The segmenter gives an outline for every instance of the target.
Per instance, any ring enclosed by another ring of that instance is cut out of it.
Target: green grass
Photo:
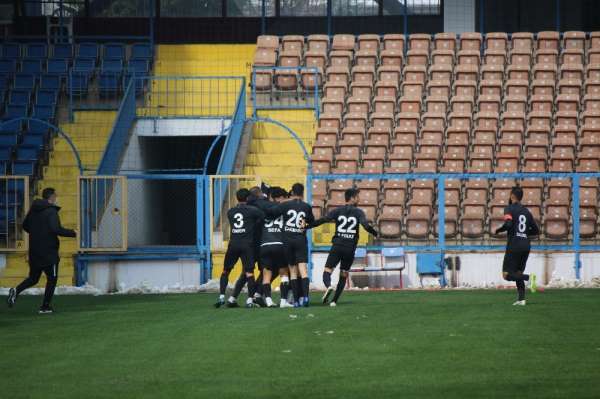
[[[514,291],[466,291],[345,293],[338,308],[316,306],[306,309],[213,309],[214,295],[79,296],[55,298],[55,307],[61,312],[47,317],[35,314],[40,297],[22,296],[14,309],[0,308],[0,398],[306,398],[399,398],[416,397],[473,398],[600,398],[600,290],[573,290],[551,290],[531,296],[527,308],[513,308]]]

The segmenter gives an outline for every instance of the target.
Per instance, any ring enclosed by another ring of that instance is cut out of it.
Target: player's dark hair
[[[260,187],[256,186],[252,187],[251,187],[249,191],[251,195],[252,195],[257,198],[260,198],[263,192]]]
[[[271,198],[275,199],[285,197],[287,196],[287,193],[283,188],[279,187],[272,187],[270,188]]]
[[[513,194],[519,202],[520,201],[521,201],[523,197],[523,189],[520,187],[516,186],[511,189],[511,194]]]
[[[351,201],[349,200],[355,197],[359,194],[359,190],[354,188],[349,188],[351,189],[347,189],[344,194],[346,202]]]
[[[304,186],[300,183],[295,183],[292,187],[291,191],[291,195],[297,196],[299,197],[303,197],[304,193]]]
[[[248,189],[244,188],[240,189],[236,192],[236,197],[239,202],[246,202],[249,196],[250,196],[250,192]]]
[[[50,199],[51,196],[55,194],[55,192],[56,192],[54,188],[48,187],[49,188],[45,188],[42,192],[42,198],[46,200]]]

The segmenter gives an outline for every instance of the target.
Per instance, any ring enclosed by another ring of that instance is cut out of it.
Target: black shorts
[[[526,264],[529,254],[529,250],[507,250],[504,257],[503,266],[503,272],[510,273],[518,272],[522,272],[526,269]]]
[[[325,264],[325,268],[334,269],[339,263],[341,270],[346,271],[350,270],[354,260],[355,254],[355,249],[349,247],[339,246],[334,245],[331,248]]]
[[[283,245],[279,244],[274,244],[272,245],[266,245],[261,247],[260,262],[260,266],[265,268],[271,271],[277,271],[288,266],[287,261],[285,250]]]
[[[248,273],[253,272],[255,260],[254,261],[255,249],[252,243],[236,241],[230,241],[224,259],[224,270],[231,270],[239,259],[241,259],[243,270]]]
[[[288,265],[297,265],[300,263],[308,263],[308,245],[307,240],[305,236],[297,236],[299,237],[290,238],[286,239],[284,244],[285,248],[285,252],[287,256]]]

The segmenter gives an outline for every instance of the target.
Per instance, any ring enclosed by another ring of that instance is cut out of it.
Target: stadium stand
[[[600,172],[600,33],[558,32],[504,33],[423,34],[359,35],[309,35],[305,40],[298,36],[262,36],[258,38],[254,66],[313,66],[318,68],[322,93],[321,114],[312,151],[313,172],[318,173],[391,173]],[[369,219],[378,223],[383,235],[388,238],[426,239],[437,235],[437,208],[433,208],[437,191],[432,182],[354,181],[362,190],[361,201]],[[513,180],[446,181],[446,236],[466,239],[494,238],[493,231],[499,225]],[[525,179],[519,183],[525,188],[525,202],[543,228],[544,239],[566,240],[571,232],[570,208],[571,194],[569,181],[560,179],[543,180]],[[597,235],[598,208],[596,179],[582,179],[581,237],[594,239]],[[307,89],[297,71],[257,70],[256,89],[262,91]],[[341,180],[331,182],[319,181],[314,188],[316,213],[321,213],[341,204],[339,193],[350,182]]]
[[[3,43],[0,48],[0,120],[4,122],[14,118],[29,117],[40,119],[57,126],[69,135],[78,149],[80,156],[87,167],[94,168],[98,166],[116,115],[116,111],[74,111],[74,121],[69,122],[59,116],[61,107],[65,116],[70,88],[79,95],[86,95],[92,85],[97,85],[99,93],[110,91],[119,94],[123,92],[124,76],[145,76],[151,73],[153,49],[146,43],[125,44],[120,42],[102,45],[97,43],[63,44],[50,45],[43,43]],[[71,151],[66,142],[56,136],[46,124],[33,121],[4,124],[0,130],[0,173],[7,175],[29,176],[31,183],[30,193],[34,194],[46,187],[55,187],[61,195],[61,202],[66,208],[61,214],[62,224],[75,229],[77,225],[76,199],[78,171]],[[0,282],[1,286],[12,286],[27,275],[28,266],[25,255],[21,253],[7,254],[7,265]],[[65,266],[60,269],[59,284],[71,285],[73,281],[73,255],[76,251],[76,243],[69,241],[61,246],[62,262]],[[108,72],[117,78],[104,86],[101,74]],[[0,225],[9,222],[5,217],[0,216]]]

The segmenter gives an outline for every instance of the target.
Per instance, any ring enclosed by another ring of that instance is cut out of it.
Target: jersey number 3
[[[339,225],[338,226],[338,231],[341,233],[355,234],[356,232],[357,220],[354,216],[349,217],[343,216],[345,215],[340,215],[338,218]]]
[[[243,215],[240,213],[235,213],[233,217],[235,220],[234,227],[237,229],[241,228],[244,226],[244,222]]]

